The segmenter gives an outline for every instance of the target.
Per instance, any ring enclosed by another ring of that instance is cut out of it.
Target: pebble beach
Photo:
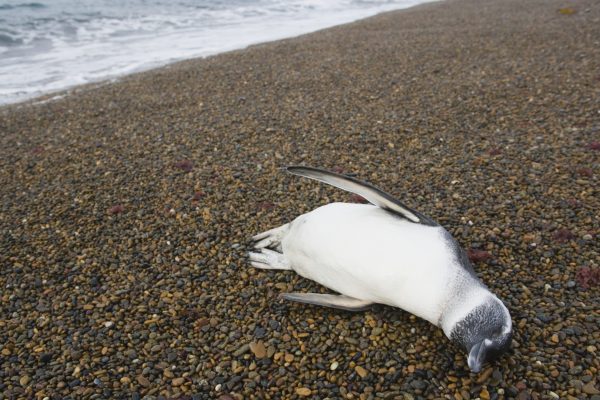
[[[116,82],[87,86],[0,109],[0,399],[509,399],[600,399],[600,245],[600,196],[598,190],[600,143],[600,8],[594,0],[447,0],[389,13],[310,34],[131,75]],[[475,375],[469,372],[464,351],[451,343],[440,329],[401,310],[381,305],[356,313],[285,302],[278,297],[281,292],[328,292],[290,271],[253,270],[246,259],[252,235],[283,224],[321,205],[335,201],[359,201],[349,193],[286,174],[281,168],[299,163],[349,174],[378,186],[443,225],[469,253],[480,279],[509,307],[515,329],[510,352]]]

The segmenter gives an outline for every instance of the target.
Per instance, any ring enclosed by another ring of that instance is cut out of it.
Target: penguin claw
[[[283,254],[276,251],[265,248],[261,248],[256,252],[252,252],[248,253],[251,265],[256,268],[265,269],[290,270],[292,269],[290,264]]]

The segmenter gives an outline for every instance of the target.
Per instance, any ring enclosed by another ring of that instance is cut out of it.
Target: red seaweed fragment
[[[43,146],[37,146],[33,148],[32,147],[31,152],[32,154],[37,155],[42,154],[44,151],[45,150]]]
[[[565,228],[561,228],[556,231],[553,236],[553,239],[558,242],[566,242],[570,240],[575,238],[575,235],[569,230]]]
[[[182,160],[177,162],[173,165],[177,168],[182,170],[186,172],[188,172],[192,171],[193,167],[193,163],[191,161],[187,160]]]
[[[200,200],[204,195],[204,193],[200,191],[196,191],[193,196],[192,199],[192,201],[196,202]]]
[[[594,141],[590,143],[589,143],[587,147],[592,150],[600,150],[600,142],[598,141]]]
[[[579,285],[584,289],[588,289],[592,287],[598,286],[600,283],[600,268],[580,267],[576,273],[576,280]]]
[[[353,203],[363,203],[361,204],[370,203],[365,198],[357,194],[351,194],[349,200]]]
[[[492,156],[500,155],[502,152],[501,148],[497,147],[490,149],[488,152],[489,155]]]
[[[578,174],[585,177],[592,177],[593,175],[593,171],[591,168],[587,168],[581,168],[577,170]]]
[[[574,198],[569,198],[568,200],[567,198],[567,203],[570,207],[577,208],[581,206],[581,202],[578,199]]]
[[[261,202],[257,204],[257,207],[259,210],[268,211],[274,208],[275,205],[271,202]]]
[[[467,255],[470,261],[473,262],[479,262],[486,261],[492,258],[491,254],[487,251],[472,248],[467,250]]]
[[[108,212],[112,215],[123,213],[125,210],[125,209],[124,205],[120,204],[116,205],[115,205],[109,208]]]

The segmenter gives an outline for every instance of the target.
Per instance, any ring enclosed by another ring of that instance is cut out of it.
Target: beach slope
[[[593,272],[600,264],[597,236],[600,232],[598,184],[600,140],[600,8],[592,0],[450,0],[390,13],[311,34],[133,75],[111,84],[81,89],[54,101],[7,106],[0,109],[0,398],[154,398],[219,399],[342,398],[364,399],[441,398],[598,399],[599,295]],[[512,312],[515,330],[512,352],[477,375],[470,375],[463,352],[448,341],[441,330],[402,311],[382,306],[358,314],[279,301],[279,292],[325,290],[291,273],[253,270],[245,259],[249,237],[330,201],[355,201],[349,194],[283,173],[281,167],[292,164],[310,165],[353,174],[380,187],[444,225],[470,253],[479,276]]]

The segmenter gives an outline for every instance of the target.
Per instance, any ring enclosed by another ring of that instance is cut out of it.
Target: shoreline
[[[425,3],[399,8],[394,10],[380,11],[373,15],[359,18],[352,21],[342,22],[332,25],[297,34],[293,34],[279,38],[275,37],[265,41],[260,41],[231,49],[224,48],[225,50],[212,53],[210,52],[203,55],[199,55],[173,59],[171,61],[159,62],[153,66],[143,67],[123,74],[109,75],[103,78],[95,80],[91,80],[86,83],[72,85],[31,96],[14,102],[0,103],[0,109],[5,106],[24,104],[26,103],[35,104],[37,99],[43,102],[48,101],[53,101],[54,97],[63,97],[75,91],[86,90],[85,88],[94,87],[117,82],[130,76],[172,66],[181,62],[192,61],[196,61],[231,52],[243,51],[251,47],[294,38],[319,32],[329,29],[357,22],[389,12],[395,12],[431,3],[438,2],[442,0],[425,0]]]
[[[385,13],[345,25],[204,58],[182,61],[34,106],[8,105],[0,109],[0,392],[6,398],[176,398],[207,399],[348,398],[364,400],[426,398],[599,399],[598,283],[590,271],[600,267],[598,247],[600,198],[598,191],[600,136],[600,46],[600,10],[592,0],[566,4],[561,0],[451,0]],[[400,310],[378,305],[359,314],[286,302],[278,298],[284,292],[326,292],[322,287],[289,271],[260,271],[247,265],[248,238],[325,204],[356,199],[343,191],[283,174],[282,167],[296,164],[341,171],[373,184],[444,226],[473,257],[473,266],[479,277],[512,313],[514,332],[511,352],[471,375],[464,352],[445,337],[441,329]]]

